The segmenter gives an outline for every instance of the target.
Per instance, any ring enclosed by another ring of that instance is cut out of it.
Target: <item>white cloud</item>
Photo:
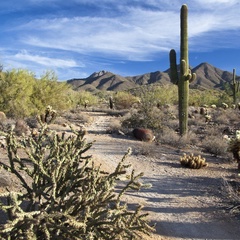
[[[68,69],[70,73],[75,71],[75,68],[82,68],[91,65],[88,61],[91,56],[110,57],[114,59],[144,61],[149,61],[162,54],[166,54],[171,48],[179,49],[180,17],[180,9],[182,4],[187,4],[189,11],[189,44],[191,48],[213,48],[217,48],[221,45],[233,45],[240,44],[236,39],[240,34],[240,20],[238,22],[240,6],[240,0],[177,0],[173,1],[159,0],[124,0],[120,1],[112,0],[102,0],[100,5],[97,0],[69,0],[66,6],[75,3],[79,10],[83,3],[90,8],[91,17],[86,13],[77,15],[65,14],[67,11],[58,16],[58,12],[41,16],[39,19],[35,18],[19,26],[12,28],[4,29],[6,34],[14,33],[14,45],[17,49],[18,53],[11,56],[11,62],[21,62],[23,65],[29,62],[34,66],[48,67],[53,68],[62,73],[61,69]],[[23,0],[31,5],[45,5],[61,7],[64,3],[60,0]],[[21,9],[27,8],[30,9],[29,6],[20,4]],[[19,49],[28,49],[28,51],[19,52]],[[48,54],[42,54],[43,48]],[[94,15],[91,11],[91,7],[93,7]],[[86,65],[82,64],[83,61]]]
[[[177,39],[179,26],[171,23],[178,21],[178,15],[172,12],[162,12],[148,11],[140,9],[131,9],[130,13],[125,16],[120,16],[117,18],[110,18],[96,17],[92,18],[88,17],[62,18],[46,20],[48,19],[35,20],[20,28],[30,32],[31,30],[38,29],[39,33],[31,33],[24,37],[23,41],[27,44],[41,47],[58,48],[58,49],[75,51],[81,53],[91,53],[95,52],[116,55],[130,59],[137,59],[146,58],[156,51],[164,51],[168,50],[173,42]]]
[[[78,66],[77,64],[74,60],[68,59],[69,60],[64,59],[50,58],[37,55],[33,55],[24,50],[24,51],[15,54],[14,58],[17,60],[25,61],[29,61],[46,66],[51,67],[65,68],[68,67],[74,67]]]
[[[68,17],[49,19],[36,19],[20,27],[28,32],[22,40],[26,44],[34,46],[60,49],[74,51],[79,53],[88,54],[98,53],[117,56],[121,58],[136,60],[151,59],[151,55],[157,52],[165,52],[179,44],[179,13],[180,9],[166,11],[155,9],[134,8],[130,5],[123,14],[113,18],[107,16],[85,17]],[[201,35],[208,32],[221,31],[240,28],[240,21],[238,21],[239,12],[237,8],[231,6],[240,2],[236,0],[209,0],[205,5],[199,0],[194,0],[195,4],[203,7],[199,9],[193,8],[193,4],[189,1],[189,37],[198,37],[201,43]],[[157,5],[157,1],[153,0],[149,0],[144,2],[153,6]],[[212,11],[212,3],[216,6],[216,11]],[[111,0],[105,0],[105,2],[115,2]],[[143,1],[133,1],[143,3]],[[162,1],[158,1],[160,6]],[[181,5],[181,1],[177,2]]]

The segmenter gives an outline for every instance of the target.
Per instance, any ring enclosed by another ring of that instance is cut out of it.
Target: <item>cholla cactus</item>
[[[56,110],[53,109],[52,106],[49,105],[46,107],[45,114],[40,115],[40,117],[38,117],[38,120],[41,124],[46,123],[48,124],[53,123],[57,116]]]
[[[180,156],[180,162],[182,166],[194,169],[199,169],[203,167],[205,167],[209,164],[207,164],[205,158],[202,158],[199,154],[198,156],[194,156],[194,155],[192,152],[190,155],[186,155],[186,154],[185,152],[181,158]]]
[[[135,174],[133,169],[130,175],[126,174],[129,167],[124,161],[130,152],[129,150],[112,173],[108,173],[101,171],[100,167],[96,167],[91,157],[86,155],[87,150],[93,145],[85,140],[83,131],[76,132],[68,137],[63,134],[60,136],[54,132],[49,132],[45,134],[47,126],[45,123],[37,139],[30,137],[25,137],[21,140],[17,139],[11,130],[7,136],[7,146],[9,163],[0,162],[0,167],[13,174],[17,177],[22,186],[22,190],[18,192],[7,191],[0,194],[0,210],[5,211],[8,215],[8,221],[4,224],[0,225],[0,239],[34,239],[38,240],[59,239],[135,239],[140,236],[140,233],[148,234],[154,230],[148,223],[146,218],[147,214],[141,214],[142,205],[138,207],[134,210],[129,210],[127,203],[122,200],[122,196],[129,190],[138,190],[143,187],[149,186],[138,181],[143,174]],[[4,202],[2,198],[6,198],[10,201]],[[24,160],[19,156],[24,153]],[[125,179],[122,185],[121,178]],[[115,188],[116,184],[118,187],[117,191]],[[29,181],[25,181],[28,177]]]
[[[227,151],[231,152],[233,155],[234,161],[235,159],[238,163],[238,170],[240,170],[240,130],[236,130],[235,137],[236,138],[232,138],[228,139],[228,146]]]

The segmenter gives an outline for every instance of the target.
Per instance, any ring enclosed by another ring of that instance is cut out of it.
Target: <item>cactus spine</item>
[[[171,82],[178,85],[179,108],[179,121],[180,135],[186,134],[188,130],[188,112],[189,90],[189,83],[196,79],[196,74],[194,73],[192,74],[189,68],[188,51],[188,25],[187,21],[188,13],[188,9],[186,4],[181,6],[180,27],[181,31],[180,50],[180,74],[178,74],[176,59],[176,52],[173,48],[170,52],[170,74]]]
[[[233,103],[236,104],[237,100],[237,94],[239,91],[239,81],[236,81],[236,71],[237,70],[233,69],[233,74],[232,85],[230,85],[232,90],[233,96]]]

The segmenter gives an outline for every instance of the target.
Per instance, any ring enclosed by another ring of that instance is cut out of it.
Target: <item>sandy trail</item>
[[[95,161],[101,163],[105,171],[113,171],[130,146],[132,149],[132,154],[125,161],[132,163],[132,168],[136,170],[136,174],[144,171],[143,182],[152,184],[152,188],[148,189],[143,189],[138,192],[128,192],[125,197],[131,208],[139,204],[144,204],[144,211],[148,212],[150,221],[156,225],[156,232],[149,238],[145,237],[144,240],[151,240],[196,239],[240,239],[240,219],[230,214],[228,209],[229,201],[222,193],[222,179],[233,180],[237,178],[236,164],[224,162],[220,159],[201,153],[207,160],[209,166],[198,170],[189,169],[181,167],[179,161],[179,157],[185,152],[191,152],[191,149],[178,149],[152,143],[144,143],[136,140],[130,137],[105,133],[112,121],[116,118],[100,112],[85,112],[94,119],[91,125],[87,126],[88,134],[86,135],[87,141],[95,141],[88,154],[92,154]],[[2,170],[0,172],[0,192],[6,185],[13,186],[17,185],[14,178],[11,178],[9,174]],[[0,148],[0,156],[1,160],[7,161],[6,151]],[[66,130],[61,125],[55,126],[59,131]],[[0,223],[5,220],[0,215]],[[146,156],[140,153],[148,153]]]
[[[108,128],[111,121],[114,117],[108,116],[105,113],[87,113],[94,117],[93,123],[87,127],[88,135],[86,136],[89,141],[96,141],[90,151],[94,158],[101,162],[104,169],[112,171],[130,146],[132,148],[133,154],[126,159],[131,163],[136,172],[144,172],[143,182],[152,183],[152,188],[148,189],[144,189],[136,193],[128,193],[126,197],[128,201],[134,205],[136,203],[144,204],[144,210],[150,214],[150,219],[156,226],[156,232],[150,239],[240,239],[239,219],[229,214],[226,208],[228,202],[224,200],[221,189],[222,183],[222,178],[229,178],[236,174],[235,170],[235,166],[228,163],[219,163],[218,159],[210,159],[209,167],[196,170],[182,168],[179,163],[179,157],[182,151],[178,149],[169,148],[164,146],[139,142],[129,137],[106,134]],[[147,156],[135,154],[147,149],[152,153]]]

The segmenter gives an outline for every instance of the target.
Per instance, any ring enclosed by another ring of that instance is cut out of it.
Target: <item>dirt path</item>
[[[179,161],[179,157],[185,152],[190,153],[192,149],[182,149],[172,148],[152,143],[144,143],[136,140],[130,137],[113,134],[107,134],[106,131],[109,128],[111,121],[116,118],[109,116],[104,113],[92,112],[87,112],[94,120],[92,124],[87,127],[88,133],[86,137],[88,141],[95,141],[89,153],[93,155],[94,160],[102,164],[103,168],[108,171],[113,171],[130,146],[132,149],[132,155],[127,158],[127,162],[130,162],[137,173],[144,172],[143,182],[152,184],[152,188],[148,189],[144,189],[139,192],[131,192],[127,193],[126,198],[131,207],[137,203],[145,206],[144,211],[148,212],[150,221],[156,225],[156,233],[149,238],[144,238],[144,240],[161,240],[188,239],[240,239],[240,219],[230,214],[227,208],[230,200],[223,196],[222,185],[222,179],[233,180],[238,178],[236,167],[234,163],[225,162],[221,159],[199,152],[203,156],[207,159],[209,166],[198,170],[194,170],[181,167]],[[0,169],[0,193],[1,187],[9,186],[10,187],[17,186],[17,182],[4,171]],[[0,148],[0,156],[1,160],[7,160],[6,151]],[[65,127],[55,126],[60,132]],[[5,220],[0,217],[0,223]]]
[[[93,124],[87,127],[88,132],[87,139],[91,141],[96,141],[90,151],[94,158],[101,163],[106,170],[112,170],[122,158],[128,147],[132,147],[133,153],[128,159],[134,169],[138,172],[144,172],[143,182],[152,184],[152,188],[143,190],[137,193],[131,193],[127,194],[127,198],[130,203],[139,203],[144,204],[146,210],[150,215],[150,219],[156,226],[156,233],[149,239],[240,239],[239,219],[229,214],[227,209],[228,201],[223,197],[221,187],[223,178],[228,179],[237,177],[236,166],[230,163],[222,163],[220,159],[214,158],[210,156],[207,159],[210,166],[197,170],[182,168],[179,163],[179,156],[183,154],[183,150],[170,148],[159,145],[143,143],[135,140],[129,137],[106,134],[106,130],[109,126],[110,122],[114,117],[110,117],[103,113],[87,113],[94,117]],[[149,152],[147,156],[140,154],[142,152]]]

